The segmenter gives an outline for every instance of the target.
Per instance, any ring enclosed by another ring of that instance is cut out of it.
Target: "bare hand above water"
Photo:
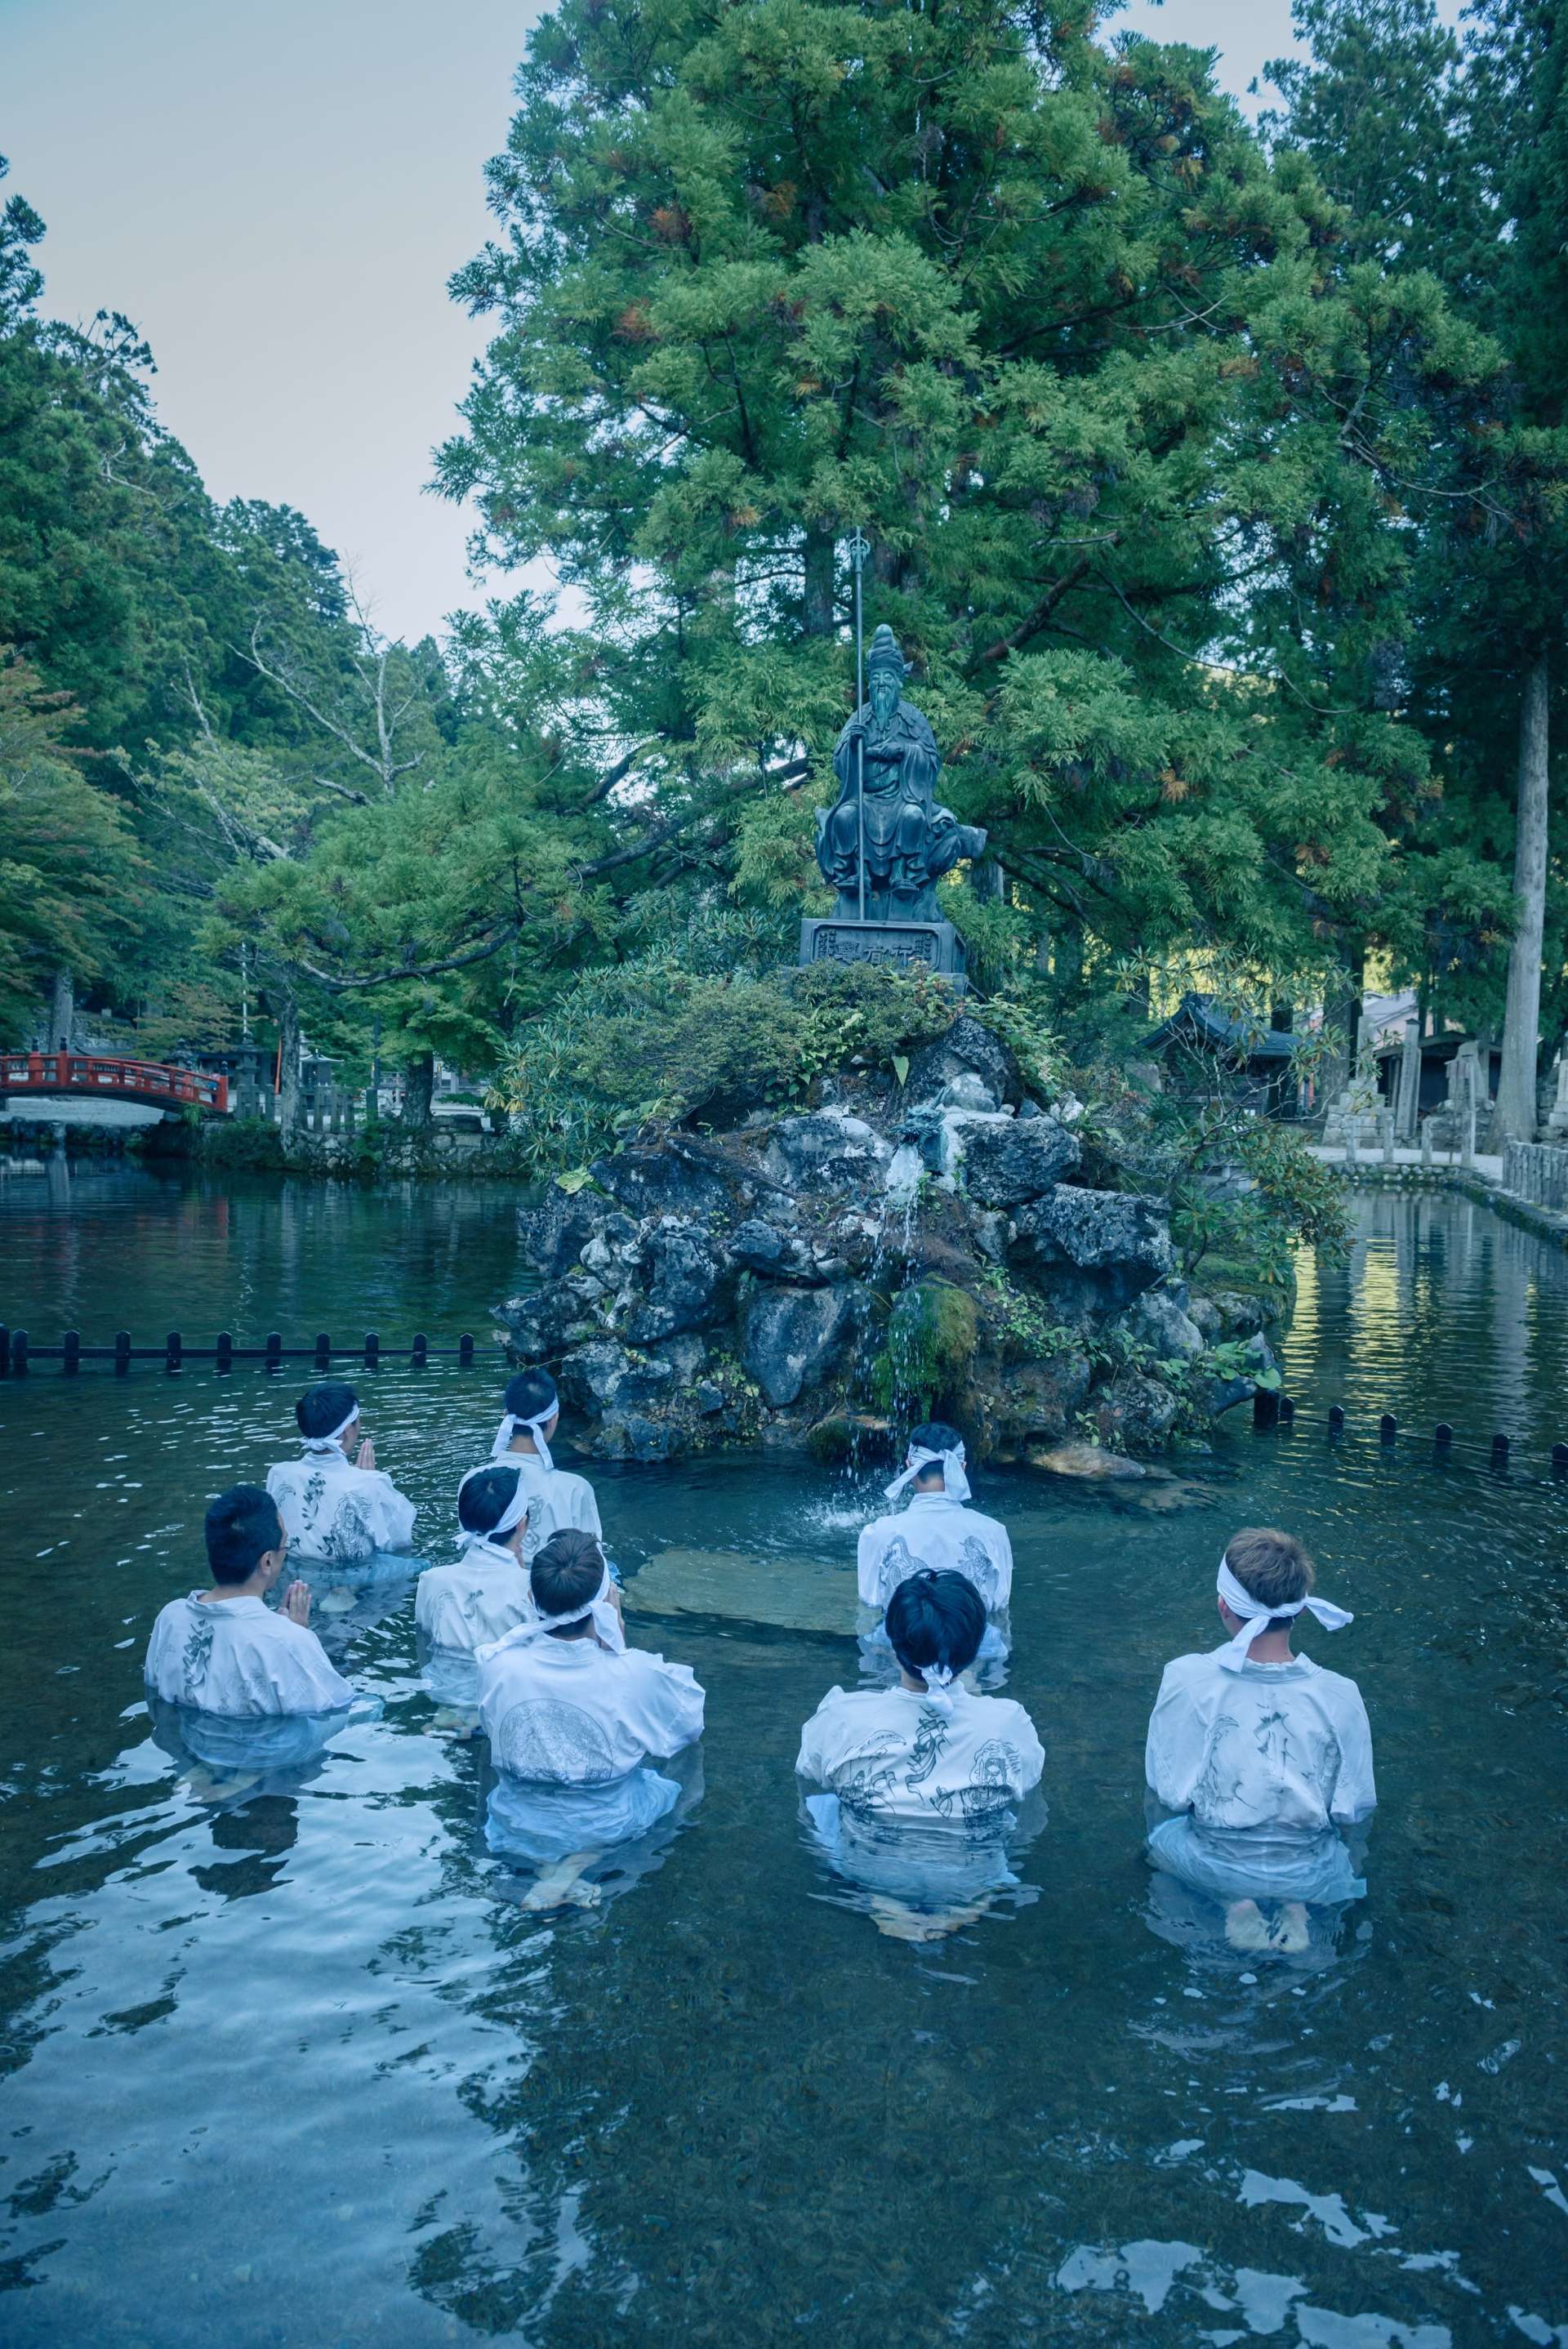
[[[356,1453],[355,1464],[361,1470],[375,1470],[376,1459],[373,1443],[367,1438],[361,1443]]]
[[[289,1586],[281,1603],[280,1611],[291,1620],[303,1627],[308,1626],[311,1609],[311,1590],[304,1581],[297,1579]]]

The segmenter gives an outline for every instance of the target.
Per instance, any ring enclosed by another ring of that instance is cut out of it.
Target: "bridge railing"
[[[98,1093],[156,1100],[162,1104],[190,1105],[222,1113],[228,1107],[227,1076],[120,1057],[52,1052],[0,1054],[0,1092],[67,1092],[90,1095]]]

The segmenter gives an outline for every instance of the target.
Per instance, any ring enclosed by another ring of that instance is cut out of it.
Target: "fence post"
[[[428,1358],[428,1339],[424,1333],[417,1333],[413,1340],[412,1352],[412,1367],[422,1368],[427,1367]]]
[[[459,1364],[463,1367],[471,1367],[474,1356],[474,1339],[470,1333],[462,1333],[459,1340]]]
[[[326,1371],[330,1366],[331,1348],[329,1333],[317,1333],[315,1341],[315,1367],[319,1371]]]
[[[1346,1414],[1344,1407],[1338,1404],[1330,1405],[1328,1416],[1329,1430],[1332,1436],[1344,1433],[1346,1423]]]
[[[1421,1164],[1424,1170],[1430,1171],[1434,1165],[1432,1121],[1429,1116],[1421,1122],[1420,1134],[1421,1149]]]
[[[24,1329],[14,1330],[11,1338],[11,1369],[14,1375],[26,1375],[28,1368],[28,1334]]]
[[[166,1371],[172,1372],[181,1370],[182,1358],[182,1344],[181,1334],[178,1331],[169,1332],[166,1341]]]
[[[7,1325],[0,1324],[0,1377],[7,1375],[9,1368],[9,1345],[10,1332]]]
[[[273,1332],[267,1335],[265,1342],[265,1367],[269,1371],[275,1371],[281,1367],[282,1343],[280,1333]]]
[[[233,1343],[232,1333],[226,1331],[219,1333],[216,1343],[216,1368],[221,1372],[232,1372],[232,1363]]]
[[[63,1340],[63,1374],[68,1376],[77,1375],[79,1368],[80,1339],[79,1332],[73,1330],[66,1332]]]
[[[1254,1391],[1253,1401],[1253,1427],[1257,1430],[1269,1430],[1276,1425],[1279,1414],[1278,1392],[1259,1386]]]
[[[1434,1441],[1435,1448],[1439,1454],[1446,1454],[1452,1446],[1454,1430],[1449,1423],[1439,1422],[1434,1432]]]
[[[115,1335],[114,1346],[115,1351],[115,1372],[117,1376],[124,1376],[129,1372],[130,1358],[130,1336],[127,1330],[118,1330]]]
[[[376,1332],[368,1332],[365,1337],[364,1356],[366,1369],[375,1370],[379,1367],[379,1339]]]
[[[1506,1469],[1509,1464],[1511,1445],[1509,1436],[1503,1433],[1498,1433],[1493,1436],[1491,1446],[1491,1464],[1494,1468]]]
[[[1385,1413],[1380,1416],[1379,1426],[1380,1441],[1386,1445],[1397,1441],[1398,1423],[1396,1414]]]

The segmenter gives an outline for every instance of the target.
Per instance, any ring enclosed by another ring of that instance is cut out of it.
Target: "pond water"
[[[1046,1743],[1047,1822],[1017,1860],[1021,1891],[941,1944],[884,1940],[803,1837],[791,1771],[799,1726],[830,1683],[853,1682],[851,1541],[876,1488],[765,1456],[593,1473],[636,1639],[691,1662],[709,1693],[698,1798],[652,1863],[596,1910],[531,1916],[482,1840],[485,1753],[438,1739],[415,1670],[410,1581],[331,1630],[382,1717],[342,1732],[317,1765],[218,1803],[150,1735],[139,1662],[157,1608],[197,1582],[206,1497],[291,1450],[293,1376],[35,1371],[0,1386],[0,1539],[5,1602],[0,2028],[0,2334],[8,2343],[397,2349],[501,2336],[558,2349],[624,2337],[698,2344],[1309,2344],[1347,2349],[1568,2342],[1563,1680],[1568,1492],[1545,1465],[1568,1424],[1568,1261],[1461,1200],[1367,1195],[1347,1266],[1305,1265],[1286,1370],[1302,1411],[1294,1433],[1261,1437],[1238,1421],[1175,1483],[1107,1492],[981,1473],[976,1500],[1008,1519],[1017,1557],[1011,1682]],[[1213,1561],[1235,1525],[1277,1519],[1305,1535],[1355,1629],[1302,1643],[1363,1684],[1380,1779],[1366,1902],[1303,1961],[1249,1961],[1183,1933],[1141,1863],[1143,1727],[1162,1661],[1212,1639]],[[502,1190],[345,1191],[56,1172],[0,1181],[1,1314],[42,1343],[74,1323],[85,1333],[484,1330],[484,1307],[513,1281],[511,1204]],[[484,1362],[363,1381],[377,1444],[445,1551],[456,1477],[487,1448],[499,1399]],[[1441,1417],[1481,1448],[1434,1467],[1425,1433]],[[1483,1448],[1499,1427],[1516,1439],[1509,1475],[1490,1474]],[[1378,1410],[1421,1432],[1380,1447]],[[1323,1422],[1337,1399],[1350,1433],[1331,1445]]]

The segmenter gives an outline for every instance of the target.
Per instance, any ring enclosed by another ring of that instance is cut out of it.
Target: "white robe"
[[[671,1755],[703,1734],[705,1693],[687,1667],[631,1647],[612,1654],[593,1638],[566,1640],[542,1635],[505,1640],[479,1658],[480,1717],[498,1768],[519,1779],[556,1785],[605,1785],[639,1767],[647,1758]]]
[[[324,1713],[350,1705],[356,1694],[352,1685],[333,1668],[315,1633],[252,1596],[207,1603],[195,1592],[166,1604],[155,1621],[145,1662],[145,1678],[157,1695],[168,1702],[233,1717]]]
[[[1369,1723],[1357,1683],[1301,1656],[1287,1664],[1246,1663],[1239,1672],[1222,1669],[1223,1648],[1178,1658],[1166,1667],[1147,1733],[1146,1771],[1149,1785],[1167,1810],[1190,1813],[1201,1827],[1228,1831],[1265,1828],[1311,1834],[1364,1820],[1376,1806]]]
[[[365,1560],[382,1551],[407,1550],[411,1542],[417,1510],[382,1470],[359,1470],[335,1447],[328,1452],[308,1453],[299,1460],[276,1464],[267,1472],[266,1489],[277,1506],[293,1550],[302,1557],[346,1564]]]
[[[804,1778],[837,1796],[845,1813],[888,1820],[947,1820],[975,1829],[993,1830],[1000,1816],[1040,1781],[1045,1754],[1027,1713],[1011,1699],[973,1695],[960,1686],[949,1692],[954,1701],[951,1715],[925,1696],[900,1688],[847,1692],[833,1687],[804,1728],[796,1770]]]
[[[1014,1565],[1009,1537],[1003,1524],[937,1493],[915,1495],[903,1510],[873,1521],[860,1535],[857,1563],[859,1594],[864,1605],[883,1611],[897,1587],[922,1568],[962,1573],[976,1587],[991,1617],[1004,1614],[1010,1598]]]
[[[526,1568],[505,1546],[485,1542],[473,1544],[451,1562],[425,1569],[418,1578],[416,1593],[416,1624],[434,1647],[471,1653],[536,1617]]]
[[[593,1488],[584,1477],[559,1468],[545,1469],[536,1454],[508,1452],[493,1465],[512,1464],[520,1469],[529,1493],[527,1528],[523,1547],[525,1566],[556,1531],[577,1528],[601,1537],[602,1528]]]

